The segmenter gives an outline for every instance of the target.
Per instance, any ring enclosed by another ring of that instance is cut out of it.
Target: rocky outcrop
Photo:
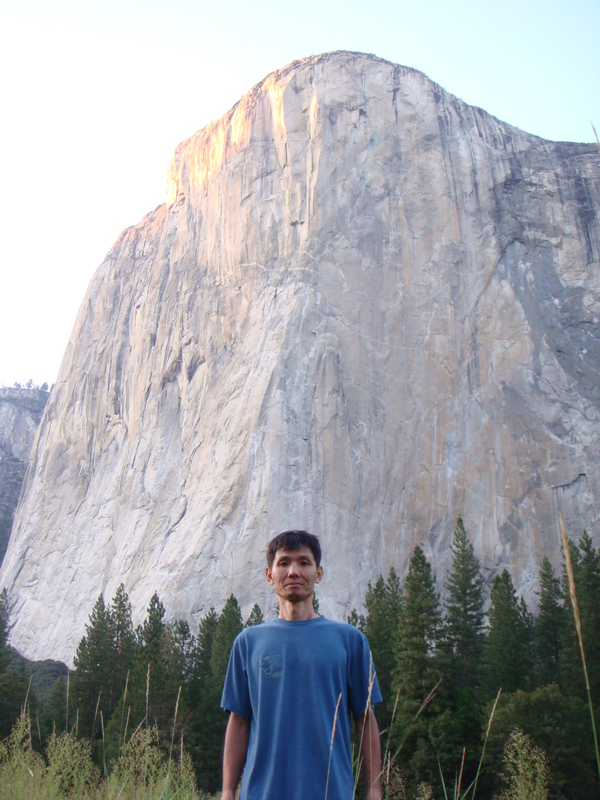
[[[27,464],[36,433],[49,395],[47,391],[37,387],[17,386],[0,388],[0,564],[4,558]]]
[[[179,146],[170,168],[167,203],[121,235],[89,286],[40,429],[1,578],[14,600],[14,645],[29,657],[71,658],[94,600],[125,582],[138,619],[156,588],[171,615],[194,621],[212,604],[219,607],[233,590],[245,609],[272,602],[262,575],[265,543],[282,528],[305,526],[321,535],[326,559],[319,608],[338,619],[360,602],[367,583],[394,565],[402,574],[415,545],[421,542],[439,574],[447,568],[455,517],[461,513],[487,576],[506,566],[531,600],[541,557],[559,560],[558,513],[575,536],[585,527],[596,536],[600,495],[600,230],[600,152],[596,146],[548,142],[522,132],[458,100],[416,71],[361,54],[334,53],[293,63],[259,83],[229,113]]]

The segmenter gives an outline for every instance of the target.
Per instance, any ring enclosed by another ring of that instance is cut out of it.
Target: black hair
[[[307,547],[312,551],[317,567],[320,567],[321,557],[321,548],[319,540],[315,535],[311,534],[304,530],[291,530],[280,533],[269,542],[267,550],[267,562],[269,569],[272,569],[277,550],[284,549],[292,551],[298,550],[303,547]]]

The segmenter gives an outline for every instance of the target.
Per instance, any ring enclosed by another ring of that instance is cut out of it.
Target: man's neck
[[[313,619],[320,616],[316,613],[313,606],[313,598],[311,597],[296,603],[285,599],[279,598],[279,618],[288,621],[303,621]]]

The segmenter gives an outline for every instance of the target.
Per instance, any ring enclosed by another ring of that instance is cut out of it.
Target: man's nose
[[[291,562],[288,568],[288,574],[293,575],[298,575],[299,571],[297,565]]]

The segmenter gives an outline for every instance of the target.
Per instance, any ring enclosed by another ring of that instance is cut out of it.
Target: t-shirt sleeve
[[[349,690],[349,703],[352,716],[356,719],[366,712],[367,706],[371,707],[378,703],[382,702],[382,698],[374,668],[371,652],[365,636],[358,631],[357,638],[350,661],[350,669],[348,678]]]
[[[238,636],[234,642],[230,655],[221,700],[221,707],[250,721],[252,715],[251,708],[246,661],[243,643]]]

